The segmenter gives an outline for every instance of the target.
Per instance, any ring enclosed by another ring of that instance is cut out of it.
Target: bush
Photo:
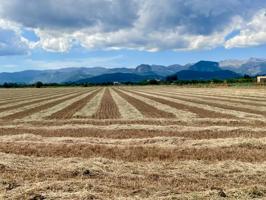
[[[161,82],[160,81],[153,79],[151,80],[150,80],[147,82],[151,85],[157,85]]]
[[[178,78],[176,74],[168,76],[166,78],[167,83],[168,82],[173,82],[178,80]]]
[[[36,88],[40,88],[43,87],[43,83],[39,81],[37,82],[36,82],[35,86]]]

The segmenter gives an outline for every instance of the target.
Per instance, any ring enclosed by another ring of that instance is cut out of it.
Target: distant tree
[[[166,81],[169,82],[173,82],[178,80],[178,78],[176,74],[172,75],[170,75],[166,77]]]
[[[243,78],[246,79],[251,79],[252,77],[246,74],[245,74]]]
[[[153,79],[151,80],[150,80],[147,82],[151,85],[157,85],[161,82],[160,81]]]
[[[134,85],[135,83],[128,81],[123,83],[125,85]]]
[[[44,84],[40,81],[36,82],[35,86],[36,88],[40,88],[43,87]]]
[[[218,79],[213,79],[212,82],[216,84],[223,83],[225,81]]]
[[[6,81],[3,85],[4,88],[15,88],[23,86],[16,83],[6,83]]]
[[[10,88],[10,84],[9,84],[5,82],[3,85],[4,88]]]

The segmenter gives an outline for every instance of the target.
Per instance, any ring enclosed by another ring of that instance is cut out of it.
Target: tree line
[[[177,76],[173,75],[172,76],[168,76],[163,80],[155,80],[157,79],[146,80],[139,82],[128,82],[118,83],[108,82],[95,84],[93,83],[44,83],[39,81],[35,83],[31,84],[17,83],[8,83],[0,84],[0,88],[28,88],[26,87],[32,88],[53,87],[78,87],[83,86],[81,87],[101,86],[122,85],[186,85],[207,84],[233,84],[250,83],[254,83],[256,82],[256,78],[248,75],[244,75],[243,77],[233,79],[223,80],[216,79],[208,80],[179,80]]]

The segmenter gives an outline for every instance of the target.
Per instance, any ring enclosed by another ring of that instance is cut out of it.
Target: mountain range
[[[119,82],[137,82],[149,79],[163,79],[168,76],[173,75],[177,75],[178,79],[183,80],[199,80],[222,79],[234,78],[246,74],[253,76],[257,75],[266,74],[266,59],[251,58],[251,59],[245,61],[239,60],[227,60],[219,62],[203,61],[194,64],[180,65],[177,64],[168,66],[156,65],[150,65],[144,64],[140,65],[135,68],[114,68],[94,67],[68,68],[64,68],[56,70],[32,70],[10,73],[0,73],[0,85],[6,82],[19,83],[34,83],[38,81],[41,81],[45,83],[59,83],[72,82],[83,83],[90,82],[88,83]]]
[[[207,61],[202,61],[190,66],[187,70],[183,70],[176,73],[178,79],[181,80],[204,80],[221,79],[219,80],[231,79],[240,77],[241,75],[235,72],[229,70],[225,70],[221,68],[220,69],[219,63],[215,62]]]
[[[112,69],[100,67],[80,68],[64,68],[57,70],[30,70],[18,72],[10,73],[0,73],[0,85],[6,82],[19,83],[34,83],[38,81],[45,83],[55,83],[76,82],[80,83],[85,82],[99,83],[104,82],[112,82],[116,81],[123,82],[137,82],[148,79],[162,79],[167,76],[174,74],[179,71],[180,71],[186,68],[180,65],[172,65],[167,67],[158,65],[143,65],[145,64],[137,66],[136,68],[112,68]]]
[[[238,73],[243,74],[252,75],[250,76],[262,75],[266,74],[266,59],[252,58],[251,58],[247,60],[230,60],[222,61],[219,63],[221,68],[231,70]]]

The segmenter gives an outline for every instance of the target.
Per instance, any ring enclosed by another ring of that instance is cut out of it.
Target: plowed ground
[[[243,199],[266,198],[266,88],[182,88],[171,86],[149,86],[144,87],[112,87],[72,88],[8,89],[0,90],[0,199],[137,199]]]

